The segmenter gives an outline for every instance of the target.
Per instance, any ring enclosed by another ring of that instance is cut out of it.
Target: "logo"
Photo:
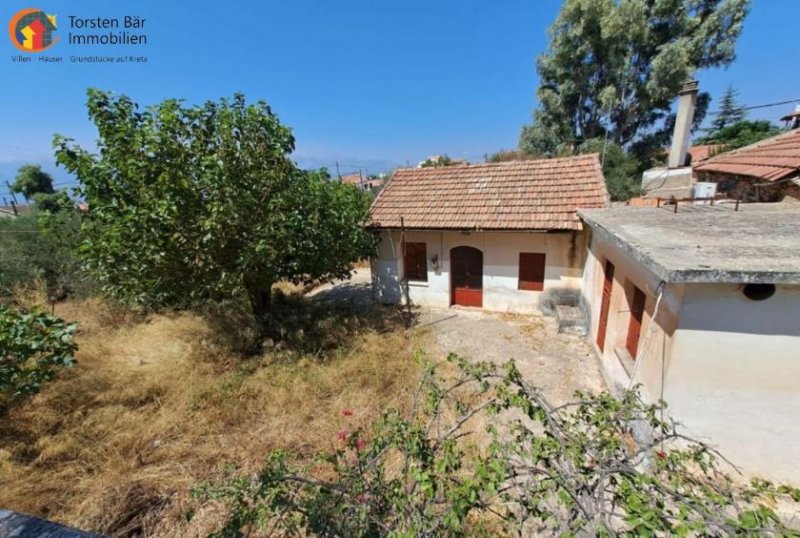
[[[56,27],[56,15],[48,15],[38,9],[29,8],[16,13],[9,23],[9,33],[12,43],[19,49],[25,52],[34,53],[45,51],[59,41],[54,35]]]

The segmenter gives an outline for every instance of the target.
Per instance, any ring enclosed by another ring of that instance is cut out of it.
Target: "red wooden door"
[[[450,252],[451,272],[451,304],[466,306],[482,307],[482,287],[483,265],[483,255],[481,251],[472,247],[462,246],[453,248]]]
[[[631,314],[626,342],[626,347],[631,357],[635,360],[637,353],[641,330],[642,320],[645,306],[646,296],[639,288],[634,287],[631,308]]]
[[[615,267],[610,261],[606,261],[604,272],[604,279],[598,329],[597,338],[596,342],[600,350],[604,352],[604,347],[607,329],[608,318],[610,306],[610,301],[613,284],[613,279]]]

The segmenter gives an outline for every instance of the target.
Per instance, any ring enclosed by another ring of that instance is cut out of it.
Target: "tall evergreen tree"
[[[669,122],[671,106],[682,85],[696,70],[731,64],[735,57],[735,45],[751,0],[566,0],[552,29],[549,50],[538,58],[537,65],[540,81],[538,92],[539,107],[533,113],[533,124],[525,127],[520,140],[520,149],[536,154],[553,154],[562,144],[574,148],[581,141],[608,135],[611,141],[624,147],[645,137],[643,133],[664,135]]]
[[[719,110],[711,124],[711,132],[717,132],[728,126],[738,123],[746,118],[746,110],[737,101],[738,92],[730,85],[721,98],[720,103]]]

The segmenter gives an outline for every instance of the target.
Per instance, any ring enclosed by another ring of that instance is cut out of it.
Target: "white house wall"
[[[544,253],[546,257],[544,289],[559,287],[580,289],[586,248],[583,233],[526,233],[504,232],[456,232],[408,231],[405,241],[426,243],[428,267],[428,279],[427,283],[409,282],[409,297],[414,305],[450,307],[450,249],[460,246],[471,246],[483,252],[483,308],[492,311],[528,312],[537,311],[541,292],[518,290],[519,254],[523,252]],[[373,285],[376,299],[384,303],[403,303],[402,278],[402,258],[399,231],[384,231],[380,233],[379,255],[372,262]],[[438,255],[438,269],[432,262],[433,255]]]
[[[593,236],[584,274],[583,293],[590,313],[589,338],[601,360],[602,370],[608,386],[617,391],[626,390],[630,384],[633,371],[633,362],[625,348],[630,318],[630,303],[634,285],[645,293],[646,299],[639,341],[639,356],[643,357],[635,373],[634,383],[641,386],[641,391],[646,398],[656,402],[661,396],[663,379],[662,373],[668,366],[674,332],[684,292],[683,284],[671,284],[659,289],[660,280],[615,245]],[[600,350],[596,343],[598,333],[605,265],[606,259],[615,265],[604,349]],[[652,323],[659,292],[663,292],[656,319],[656,323]]]
[[[665,398],[673,412],[693,434],[707,438],[727,456],[750,472],[771,478],[800,483],[800,286],[778,286],[774,296],[764,301],[750,301],[741,292],[742,286],[729,284],[687,284],[678,328],[675,335],[670,368],[667,373]]]

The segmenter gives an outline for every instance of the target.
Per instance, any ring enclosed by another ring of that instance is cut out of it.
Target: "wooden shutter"
[[[626,342],[626,347],[632,359],[636,358],[637,354],[642,322],[646,299],[645,294],[638,288],[634,286],[631,308],[631,315]]]
[[[404,264],[405,278],[412,281],[420,281],[427,282],[427,260],[426,243],[420,242],[405,242],[405,251]]]
[[[543,291],[544,287],[545,269],[545,253],[520,253],[519,260],[519,280],[518,289],[532,291]]]
[[[604,352],[604,347],[607,329],[608,318],[610,307],[610,302],[613,285],[613,279],[615,268],[611,261],[606,261],[605,265],[604,278],[599,319],[597,339],[597,344],[600,350]]]

